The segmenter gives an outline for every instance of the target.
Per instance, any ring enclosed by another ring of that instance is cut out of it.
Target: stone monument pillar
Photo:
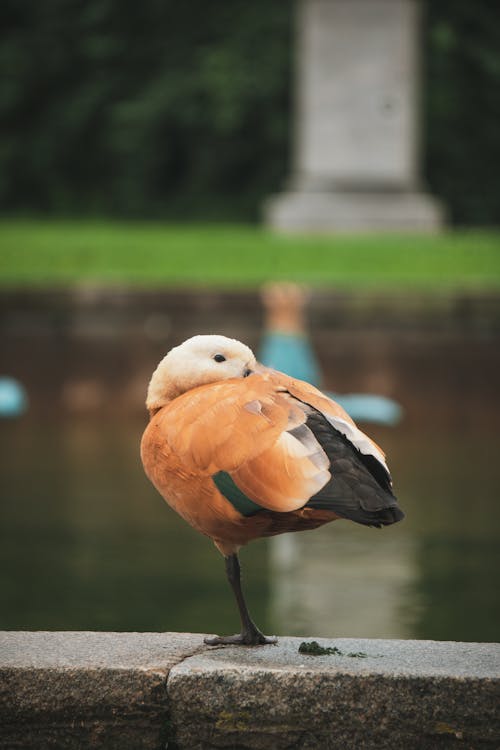
[[[419,172],[419,0],[298,0],[296,67],[296,111],[294,129],[293,171],[286,192],[269,198],[265,207],[265,218],[269,225],[284,231],[386,230],[434,230],[442,226],[443,216],[440,204],[422,190]]]

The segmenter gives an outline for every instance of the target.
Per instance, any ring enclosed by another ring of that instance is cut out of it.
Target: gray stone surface
[[[291,231],[373,230],[432,230],[443,224],[443,212],[438,203],[424,193],[420,185],[419,126],[419,28],[420,2],[416,0],[301,0],[298,5],[297,23],[295,117],[292,174],[287,190],[283,194],[272,197],[264,206],[266,221],[277,229]]]
[[[323,183],[335,185],[370,185],[406,188],[414,185],[418,177],[417,157],[418,21],[419,3],[414,0],[303,0],[299,5],[298,113],[295,168],[302,185]]]
[[[203,636],[189,634],[66,632],[0,632],[0,748],[81,748],[85,747],[113,749],[162,748],[169,731],[166,683],[169,670],[177,663],[203,646]]]
[[[443,208],[430,196],[420,192],[386,191],[366,191],[317,190],[303,191],[299,189],[271,197],[266,201],[265,210],[267,221],[277,230],[291,232],[327,233],[334,231],[412,231],[427,232],[434,231],[444,223]]]
[[[500,739],[497,713],[500,675],[500,646],[493,644],[454,643],[384,640],[318,639],[323,646],[336,646],[344,655],[307,656],[299,653],[300,638],[280,638],[278,645],[258,648],[206,647],[202,635],[167,633],[18,633],[0,633],[0,748],[77,748],[194,750],[216,748],[290,749],[369,748],[498,748]],[[363,651],[367,657],[346,655]]]
[[[203,749],[224,747],[260,750],[287,748],[419,748],[497,748],[500,740],[500,729],[497,716],[500,670],[500,646],[487,644],[343,639],[317,639],[323,646],[336,646],[344,653],[365,652],[366,658],[333,655],[307,656],[297,652],[302,639],[281,637],[278,646],[240,650],[229,648],[212,650],[186,660],[171,671],[168,686],[173,722],[177,729],[177,740],[180,748]]]

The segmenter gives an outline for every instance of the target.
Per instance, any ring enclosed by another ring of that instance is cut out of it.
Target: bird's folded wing
[[[263,374],[269,381],[274,383],[276,387],[280,387],[284,389],[301,402],[308,404],[324,415],[331,425],[348,439],[355,448],[365,455],[372,455],[382,466],[389,477],[389,471],[385,459],[385,454],[379,446],[357,427],[352,419],[339,404],[326,396],[315,387],[303,381],[297,380],[277,371],[268,370]]]
[[[194,389],[179,397],[164,409],[159,417],[159,427],[170,448],[190,470],[216,476],[220,472],[228,473],[239,489],[251,500],[263,508],[285,512],[303,507],[330,479],[328,458],[306,423],[306,414],[297,402],[287,394],[276,388],[273,382],[260,375],[253,375],[247,378],[223,381]]]

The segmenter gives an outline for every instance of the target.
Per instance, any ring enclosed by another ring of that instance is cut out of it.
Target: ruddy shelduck
[[[157,366],[149,385],[146,404],[151,418],[142,438],[141,455],[146,474],[168,504],[194,528],[212,539],[225,559],[227,576],[237,601],[243,630],[238,635],[206,639],[206,643],[258,645],[277,641],[263,635],[251,619],[241,589],[238,550],[255,538],[314,528],[342,517],[374,528],[389,525],[405,517],[392,492],[392,482],[382,450],[359,429],[343,409],[310,384],[259,365],[250,349],[238,341],[218,335],[199,335],[172,349]]]

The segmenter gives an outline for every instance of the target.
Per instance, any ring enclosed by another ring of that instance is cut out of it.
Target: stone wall
[[[204,646],[202,635],[181,633],[9,632],[0,634],[0,749],[101,748],[108,750],[209,750],[226,747],[235,750],[307,750],[398,748],[421,750],[428,748],[455,748],[468,749],[497,748],[500,743],[500,722],[497,709],[500,692],[500,647],[495,644],[384,640],[320,639],[320,646],[340,652],[311,655],[298,652],[302,639],[282,637],[276,646],[245,648]]]

